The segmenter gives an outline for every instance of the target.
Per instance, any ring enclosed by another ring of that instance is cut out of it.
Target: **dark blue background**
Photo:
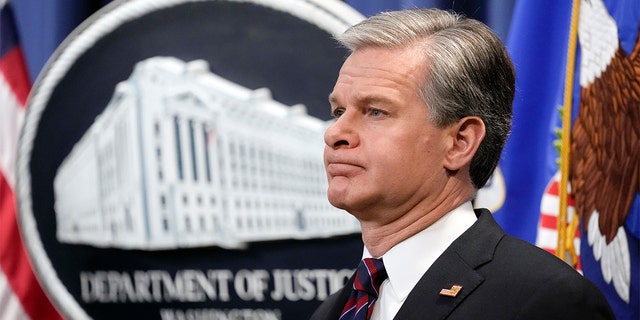
[[[33,82],[59,44],[86,18],[111,1],[105,0],[10,0],[15,12],[18,32],[23,45],[29,73]],[[344,1],[365,15],[371,15],[381,11],[415,7],[436,7],[446,9],[452,9],[487,23],[505,41],[508,34],[512,13],[516,0],[346,0]]]

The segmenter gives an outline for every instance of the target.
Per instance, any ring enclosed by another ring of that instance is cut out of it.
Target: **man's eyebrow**
[[[384,103],[393,103],[393,100],[392,100],[385,96],[374,94],[372,95],[358,95],[358,97],[356,97],[356,100],[361,101],[368,103],[377,103],[375,102]],[[328,100],[331,105],[338,104],[338,98],[332,93],[328,95]]]
[[[328,101],[330,104],[334,104],[337,103],[337,99],[333,93],[332,93],[328,95]]]

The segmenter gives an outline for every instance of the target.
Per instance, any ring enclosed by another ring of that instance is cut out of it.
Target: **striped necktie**
[[[357,269],[352,291],[342,312],[339,320],[365,320],[370,319],[374,304],[378,296],[378,291],[381,284],[388,276],[383,264],[382,259],[364,258],[360,263]]]

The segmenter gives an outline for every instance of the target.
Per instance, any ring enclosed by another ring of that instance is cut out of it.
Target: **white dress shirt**
[[[451,243],[463,233],[477,220],[471,203],[468,202],[446,214],[436,222],[424,230],[396,245],[382,256],[388,277],[381,285],[378,299],[375,304],[371,320],[392,320],[397,313],[411,291],[424,274],[441,254],[449,247]],[[372,257],[365,246],[363,258]]]

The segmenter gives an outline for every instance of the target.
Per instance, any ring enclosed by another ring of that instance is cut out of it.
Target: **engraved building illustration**
[[[322,159],[324,122],[308,115],[303,105],[287,106],[273,100],[268,89],[250,90],[210,72],[208,64],[200,60],[187,63],[172,57],[155,57],[138,63],[129,79],[118,84],[110,102],[61,164],[54,181],[55,205],[58,241],[68,243],[85,244],[101,247],[153,250],[206,246],[241,248],[249,242],[282,239],[303,239],[355,233],[359,231],[359,225],[352,216],[331,206],[326,199],[327,184]]]

